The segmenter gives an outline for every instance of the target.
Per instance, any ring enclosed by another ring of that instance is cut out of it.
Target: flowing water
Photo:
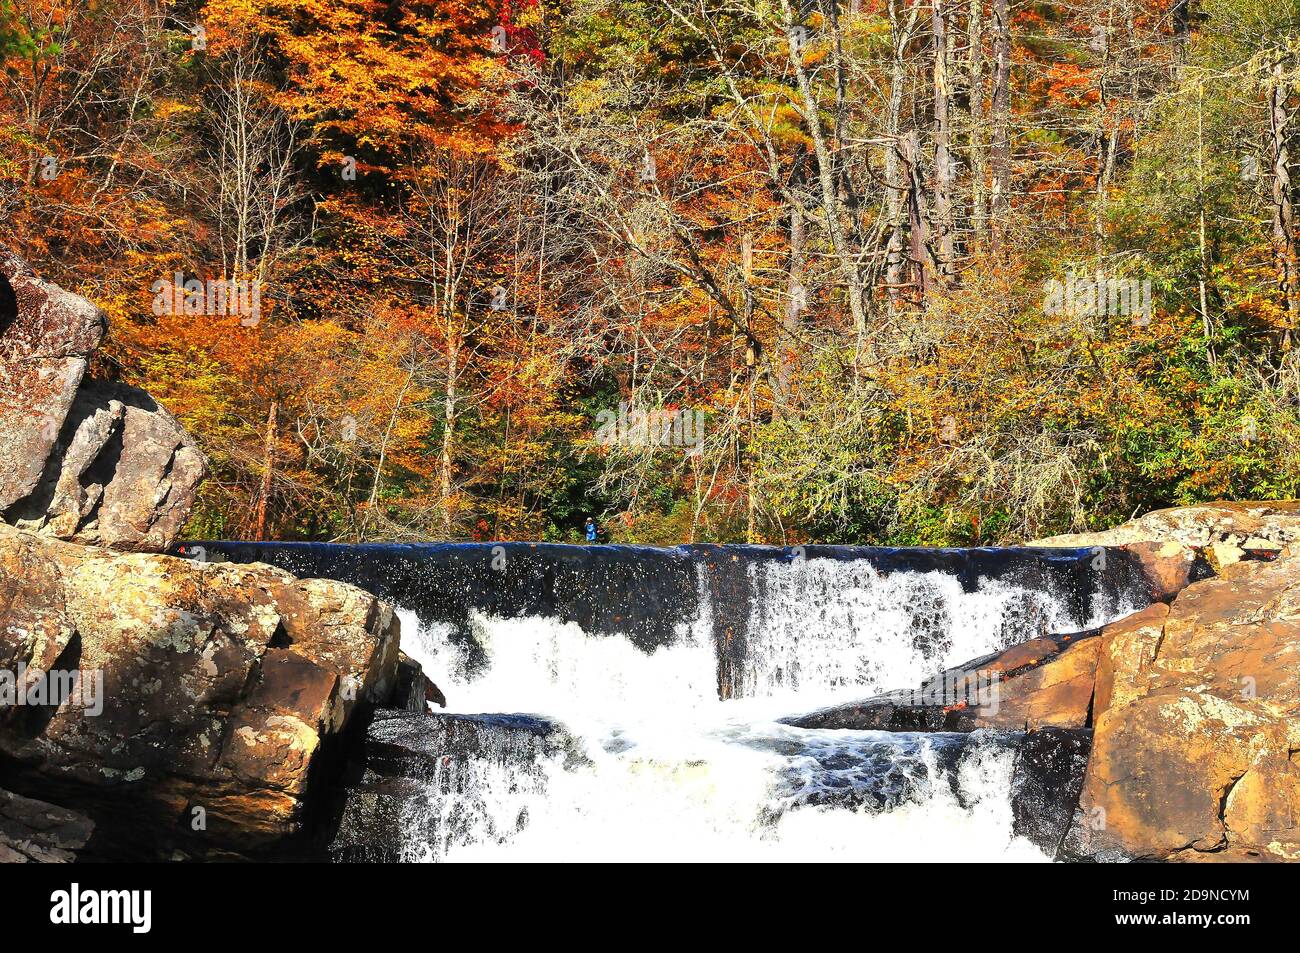
[[[942,670],[1040,635],[1088,629],[1148,604],[1141,567],[1122,550],[804,548],[685,546],[668,549],[516,543],[385,545],[215,543],[200,545],[211,557],[275,563],[294,573],[352,582],[389,600],[401,613],[403,646],[447,695],[448,709],[436,717],[381,712],[368,732],[364,776],[351,787],[330,850],[336,859],[433,861],[566,859],[1045,860],[1041,851],[1013,832],[1014,733],[926,734],[797,729],[779,719],[918,684]]]
[[[935,672],[1044,632],[1070,632],[1107,621],[1134,606],[1095,595],[1085,618],[1056,593],[1004,580],[983,579],[969,592],[952,572],[880,572],[867,560],[814,559],[749,563],[747,639],[727,700],[720,699],[717,624],[706,569],[697,565],[693,616],[677,623],[673,637],[648,651],[619,633],[585,631],[578,623],[535,614],[508,618],[471,608],[464,623],[432,621],[403,610],[403,647],[447,694],[449,714],[528,713],[545,721],[471,720],[477,743],[467,748],[428,741],[437,756],[397,807],[401,859],[416,861],[545,860],[1046,860],[1034,845],[1013,835],[1010,790],[1015,751],[1006,736],[797,729],[776,719],[914,684]]]

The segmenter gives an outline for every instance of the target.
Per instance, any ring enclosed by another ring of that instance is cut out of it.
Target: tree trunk
[[[452,532],[452,495],[454,444],[457,414],[459,342],[453,341],[449,349],[447,374],[444,395],[444,420],[440,464],[440,485],[439,492],[442,515],[442,531],[444,539],[450,539]]]
[[[982,242],[987,233],[987,220],[986,161],[984,141],[985,107],[983,45],[982,0],[970,0],[968,28],[969,42],[969,106],[970,116],[969,149],[972,185],[972,228],[977,240]]]
[[[789,57],[800,92],[804,117],[814,147],[823,212],[833,253],[837,259],[846,285],[858,348],[862,348],[867,328],[867,315],[863,279],[856,248],[852,247],[845,227],[842,201],[837,188],[837,168],[820,115],[820,107],[803,60],[803,49],[791,42]],[[794,14],[788,0],[783,0],[782,7],[787,35],[792,35],[796,25]]]
[[[790,381],[793,370],[792,356],[797,342],[802,311],[806,304],[806,290],[804,285],[806,228],[802,209],[792,208],[790,212],[789,233],[789,261],[787,283],[787,300],[777,358],[778,389],[783,398],[790,393]],[[796,157],[792,171],[792,193],[797,194],[802,181],[805,156],[801,154]]]
[[[750,342],[746,351],[747,377],[747,398],[746,499],[747,521],[746,542],[752,545],[758,543],[756,523],[757,498],[755,481],[758,467],[756,457],[755,398],[758,358],[754,345]],[[748,295],[750,302],[747,311],[752,315],[752,293]]]
[[[928,297],[932,282],[929,251],[928,216],[919,160],[920,153],[919,136],[913,131],[901,139],[902,157],[909,185],[908,194],[910,240],[910,258],[916,271],[922,306]]]
[[[912,5],[906,23],[900,21],[896,0],[890,0],[889,9],[893,42],[893,57],[887,123],[887,132],[892,142],[885,155],[885,178],[889,236],[886,251],[886,286],[891,317],[900,310],[907,262],[905,231],[906,215],[911,188],[911,169],[903,159],[905,151],[901,130],[902,103],[907,79],[906,55],[919,13],[919,5]]]
[[[269,409],[265,435],[263,471],[254,521],[254,539],[260,541],[266,539],[266,530],[268,503],[272,485],[274,444],[278,418],[278,404],[273,399]]]
[[[1210,368],[1216,367],[1217,359],[1213,344],[1214,329],[1208,306],[1208,284],[1211,266],[1207,234],[1204,153],[1204,119],[1203,114],[1204,82],[1203,78],[1198,84],[1197,115],[1197,201],[1199,212],[1198,243],[1199,260],[1198,291],[1199,305],[1202,318],[1207,363]]]
[[[934,242],[937,273],[943,283],[951,276],[954,256],[953,187],[953,165],[950,147],[950,82],[949,78],[947,12],[943,0],[932,0],[934,125]]]
[[[1108,11],[1106,24],[1094,24],[1094,36],[1100,39],[1101,47],[1098,51],[1102,59],[1097,82],[1098,101],[1096,172],[1094,216],[1094,250],[1099,266],[1105,251],[1107,202],[1110,178],[1113,171],[1119,124],[1110,120],[1110,103],[1108,79],[1111,62],[1111,47],[1109,25],[1112,11]],[[1111,129],[1108,137],[1108,124]]]
[[[992,175],[991,194],[991,208],[993,239],[995,247],[1000,245],[1006,224],[1005,220],[1010,204],[1011,170],[1010,115],[1010,59],[1011,49],[1010,18],[1008,0],[993,0],[992,28],[994,49],[994,62],[991,110],[993,123],[990,162]]]
[[[1282,64],[1274,66],[1274,78],[1270,101],[1272,160],[1273,239],[1278,280],[1287,314],[1287,326],[1284,337],[1284,346],[1290,347],[1297,325],[1297,318],[1300,314],[1300,299],[1296,286],[1296,255],[1288,141],[1290,117],[1286,105],[1290,89],[1282,76]]]
[[[361,522],[358,542],[365,542],[368,529],[374,518],[380,495],[383,472],[385,468],[389,442],[398,423],[406,394],[413,385],[416,371],[416,364],[413,360],[403,385],[394,402],[390,417],[380,441],[380,450],[374,471],[374,476],[368,501],[365,518]]]

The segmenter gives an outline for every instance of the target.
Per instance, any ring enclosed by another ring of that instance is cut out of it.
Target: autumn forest
[[[1209,500],[1296,497],[1300,484],[1300,299],[1291,161],[1300,145],[1300,0],[224,0],[0,0],[0,237],[48,277],[103,307],[112,328],[96,372],[145,388],[182,420],[209,458],[212,471],[186,533],[192,538],[400,541],[439,539],[578,541],[590,514],[609,541],[984,545],[1113,524],[1152,508]]]

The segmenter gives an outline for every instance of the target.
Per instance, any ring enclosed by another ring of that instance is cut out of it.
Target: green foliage
[[[0,0],[0,56],[5,56],[17,54],[27,54],[30,50],[30,41],[22,30],[17,13],[13,4],[13,0]]]
[[[48,30],[34,29],[29,21],[22,16],[14,0],[0,0],[0,57],[16,55],[35,59],[56,56],[61,52],[61,46],[57,39],[59,31],[57,27]]]

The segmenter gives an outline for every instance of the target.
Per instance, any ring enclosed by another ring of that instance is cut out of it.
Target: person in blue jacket
[[[585,525],[586,541],[590,544],[598,543],[598,530],[593,518],[587,517]]]

